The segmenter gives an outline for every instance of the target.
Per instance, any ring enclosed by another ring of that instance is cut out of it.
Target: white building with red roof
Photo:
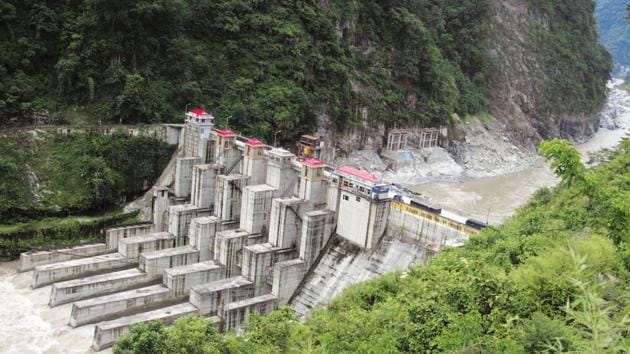
[[[212,126],[214,118],[211,114],[202,109],[194,109],[186,113],[186,122],[194,125],[198,127],[199,134],[201,139],[208,139],[212,131]]]
[[[338,184],[339,194],[337,234],[346,239],[364,248],[370,249],[377,245],[385,231],[386,222],[389,211],[390,200],[388,196],[389,188],[376,176],[368,172],[360,170],[350,166],[341,166],[334,172],[337,178],[333,178]]]

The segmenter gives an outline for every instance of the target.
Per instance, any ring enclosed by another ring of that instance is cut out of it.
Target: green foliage
[[[3,152],[0,157],[0,191],[5,191],[0,196],[0,222],[9,223],[47,216],[56,216],[91,213],[116,206],[128,198],[134,197],[149,188],[161,173],[173,151],[173,147],[147,137],[135,137],[124,134],[103,135],[93,134],[44,135],[37,138],[24,136],[16,137],[0,137],[0,146]],[[31,183],[27,175],[27,168],[31,171],[36,181]]]
[[[78,106],[106,121],[135,123],[177,120],[186,104],[206,106],[220,117],[232,116],[231,123],[244,132],[270,138],[276,130],[282,130],[287,139],[314,128],[316,114],[325,113],[340,127],[361,119],[357,107],[368,106],[372,118],[388,122],[413,121],[436,123],[447,121],[453,113],[472,114],[486,110],[486,76],[492,65],[487,55],[490,17],[489,0],[408,1],[402,0],[308,2],[303,1],[179,0],[111,1],[100,0],[44,1],[1,0],[0,9],[4,30],[0,35],[0,122],[19,119],[34,110],[65,111],[67,106]]]
[[[0,225],[0,258],[7,259],[15,259],[23,252],[38,250],[47,250],[58,247],[66,247],[89,243],[102,242],[103,238],[102,229],[108,227],[136,221],[137,213],[124,213],[120,211],[114,211],[95,216],[87,216],[51,217],[8,225]]]
[[[151,321],[153,322],[144,323],[132,326],[129,333],[120,337],[113,348],[113,353],[148,354],[152,354],[165,353],[167,339],[165,325],[160,321]],[[190,333],[191,336],[195,336],[195,333]]]
[[[540,109],[545,115],[560,114],[593,113],[600,109],[607,99],[606,83],[610,77],[612,66],[612,57],[598,41],[596,22],[594,16],[594,2],[590,0],[562,1],[544,0],[528,0],[530,10],[536,14],[536,20],[532,22],[533,49],[541,66],[540,79],[544,80],[544,86],[540,96]]]
[[[120,354],[216,354],[227,352],[224,338],[217,334],[213,324],[208,320],[195,316],[177,319],[172,326],[166,329],[161,321],[154,321],[132,326],[130,333],[123,336],[117,341],[113,349],[113,353]]]
[[[220,339],[213,337],[208,343],[225,343],[225,353],[328,353],[349,352],[384,353],[413,352],[527,353],[550,352],[624,352],[628,346],[628,304],[629,282],[628,245],[629,205],[611,207],[619,201],[615,194],[620,192],[626,201],[630,184],[630,141],[625,140],[607,162],[592,170],[583,169],[575,162],[576,151],[564,142],[555,141],[544,144],[541,150],[550,157],[559,174],[569,176],[573,183],[540,191],[512,218],[500,227],[488,228],[473,236],[464,248],[443,250],[426,266],[415,266],[404,272],[395,272],[347,288],[326,307],[313,310],[302,323],[286,309],[253,318],[239,337],[229,334]]]
[[[584,166],[581,161],[581,157],[578,151],[573,148],[568,140],[556,139],[552,139],[554,140],[542,142],[539,153],[540,155],[544,156],[547,161],[551,161],[551,166],[555,174],[559,176],[562,180],[563,184],[570,186],[576,179],[580,180],[584,180]]]
[[[4,215],[11,210],[18,207],[21,203],[27,199],[28,193],[27,184],[22,182],[27,179],[26,168],[26,154],[18,148],[18,142],[23,137],[19,136],[14,137],[0,138],[0,215]]]

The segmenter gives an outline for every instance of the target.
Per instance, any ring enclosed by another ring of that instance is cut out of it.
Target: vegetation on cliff
[[[489,0],[421,0],[333,1],[151,0],[136,1],[76,0],[66,1],[34,0],[30,1],[0,0],[0,18],[5,29],[0,36],[0,122],[26,120],[30,113],[44,109],[62,117],[69,110],[115,122],[174,121],[188,104],[205,106],[220,117],[232,117],[229,122],[246,133],[269,138],[279,129],[288,138],[315,127],[317,114],[324,113],[340,128],[362,120],[365,107],[370,118],[383,122],[420,122],[434,124],[448,121],[454,113],[464,115],[486,111],[486,91],[494,59],[490,58],[490,25],[493,20]],[[558,6],[542,7],[552,30],[537,46],[547,59],[545,65],[552,89],[560,91],[562,107],[592,110],[603,98],[603,78],[608,69],[597,47],[591,9],[581,0],[576,7],[573,1],[558,1]],[[556,70],[558,60],[570,66]],[[573,81],[562,85],[564,77]]]
[[[104,135],[98,134],[40,135],[35,137],[27,134],[15,136],[0,136],[0,219],[0,223],[13,223],[53,216],[64,216],[98,212],[120,205],[126,198],[134,197],[151,186],[163,170],[173,151],[173,147],[151,138],[130,136],[125,134]]]
[[[630,327],[628,300],[630,273],[630,140],[623,141],[617,151],[602,157],[606,162],[592,170],[584,168],[577,152],[565,141],[555,140],[542,144],[541,153],[552,162],[552,167],[562,180],[560,187],[541,190],[511,219],[500,227],[486,229],[472,238],[464,248],[441,251],[427,266],[412,267],[409,271],[392,273],[348,288],[327,307],[313,311],[302,324],[288,308],[263,316],[253,317],[241,335],[217,335],[210,321],[193,317],[178,320],[174,327],[165,329],[159,322],[132,327],[131,334],[121,338],[114,348],[115,353],[241,353],[438,352],[518,353],[551,352],[622,352],[630,346],[628,338]]]
[[[540,64],[541,74],[539,78],[543,83],[539,97],[540,111],[546,115],[592,113],[597,112],[607,100],[606,83],[609,79],[612,68],[612,57],[599,42],[595,17],[594,18],[595,3],[591,0],[560,1],[548,0],[527,0],[534,15],[532,23],[532,49],[536,52],[537,60]]]
[[[596,0],[596,15],[601,41],[612,54],[616,64],[628,67],[630,67],[630,22],[627,18],[627,12],[625,10],[630,4],[625,0]]]

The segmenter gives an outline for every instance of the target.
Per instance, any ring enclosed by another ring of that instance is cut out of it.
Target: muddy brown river
[[[483,178],[461,182],[432,182],[414,186],[413,190],[426,196],[436,203],[444,208],[462,215],[471,217],[494,224],[499,224],[511,215],[531,197],[534,192],[541,188],[555,186],[559,181],[553,174],[546,163],[542,160],[538,160],[528,168],[518,173],[500,176]],[[630,92],[615,89],[610,85],[612,89],[611,96],[611,102],[617,111],[617,121],[618,129],[612,130],[602,128],[588,142],[576,146],[585,161],[588,160],[588,154],[602,149],[615,147],[623,137],[630,133]],[[616,80],[615,85],[621,82]]]

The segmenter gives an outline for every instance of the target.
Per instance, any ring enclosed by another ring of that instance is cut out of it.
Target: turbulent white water
[[[50,286],[32,290],[30,286],[33,272],[17,273],[17,262],[0,263],[0,353],[21,354],[39,353],[43,354],[70,353],[87,353],[94,352],[89,349],[92,341],[94,326],[90,325],[74,329],[67,325],[71,309],[71,304],[50,308],[47,304],[51,290]]]
[[[90,352],[94,326],[89,325],[74,329],[67,326],[71,308],[70,304],[50,308],[47,304],[50,292],[50,286],[32,290],[29,285],[32,277],[32,272],[18,273],[16,262],[0,263],[0,353],[30,354],[35,353],[83,353]],[[502,176],[478,179],[461,183],[453,182],[446,183],[436,182],[420,185],[415,188],[426,195],[431,197],[448,209],[483,220],[488,217],[491,222],[498,223],[510,215],[520,206],[540,187],[556,185],[557,181],[544,163],[538,161],[527,169],[518,173]],[[579,147],[582,153],[614,146],[630,130],[630,93],[618,90],[611,90],[609,107],[616,116],[617,130],[601,129],[597,135],[587,143]],[[440,169],[450,171],[450,165]],[[438,169],[435,173],[443,173]]]
[[[484,221],[488,220],[491,224],[498,224],[514,213],[516,209],[524,204],[534,192],[541,188],[554,186],[559,182],[544,161],[538,160],[525,170],[512,174],[500,176],[483,178],[461,182],[454,181],[444,182],[433,182],[417,185],[413,189],[428,197],[435,203],[449,210]],[[630,92],[616,88],[622,80],[614,80],[609,85],[610,90],[609,101],[605,110],[602,114],[602,126],[597,133],[587,142],[577,146],[585,161],[588,160],[588,154],[602,149],[616,146],[623,137],[630,133]]]

